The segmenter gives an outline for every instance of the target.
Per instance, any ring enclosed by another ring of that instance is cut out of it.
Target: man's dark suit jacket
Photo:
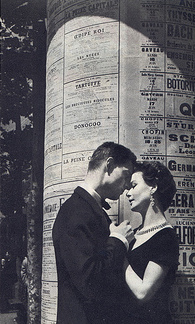
[[[126,250],[125,245],[118,239],[113,237],[109,237],[109,231],[110,219],[92,196],[81,187],[77,187],[72,195],[61,207],[53,227],[53,237],[56,259],[58,278],[58,303],[57,324],[84,324],[109,323],[116,324],[117,311],[116,308],[117,294],[115,289],[118,283],[118,277],[123,275],[121,271]]]

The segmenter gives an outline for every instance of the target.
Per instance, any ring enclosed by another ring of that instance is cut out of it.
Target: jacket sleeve
[[[93,210],[88,208],[76,208],[79,206],[71,206],[71,209],[67,208],[65,204],[61,209],[57,217],[53,232],[54,246],[58,246],[56,249],[56,255],[58,252],[57,262],[60,262],[66,269],[73,284],[81,294],[84,297],[88,300],[98,300],[108,294],[108,285],[113,273],[114,274],[113,278],[116,278],[116,273],[120,273],[126,252],[125,246],[121,241],[116,238],[110,237],[108,233],[104,233],[104,229],[93,213]],[[56,238],[56,233],[58,234]]]

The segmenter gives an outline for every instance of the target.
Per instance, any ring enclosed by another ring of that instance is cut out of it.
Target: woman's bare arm
[[[164,266],[162,266],[152,261],[151,260],[148,264],[144,274],[143,280],[136,274],[130,265],[127,267],[125,275],[126,282],[130,289],[138,300],[143,303],[151,299],[162,284],[165,277],[168,271],[168,267]]]

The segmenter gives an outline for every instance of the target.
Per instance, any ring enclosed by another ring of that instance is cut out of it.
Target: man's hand
[[[131,226],[129,221],[128,220],[124,220],[126,221],[123,221],[120,225],[116,226],[115,223],[111,223],[110,226],[110,235],[112,235],[112,233],[117,233],[124,236],[128,241],[130,243],[134,238],[134,233]]]

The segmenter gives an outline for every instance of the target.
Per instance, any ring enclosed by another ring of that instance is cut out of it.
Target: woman
[[[136,169],[131,178],[131,188],[127,194],[132,211],[139,212],[142,217],[142,224],[135,232],[135,239],[131,244],[128,254],[128,261],[125,275],[125,279],[128,286],[129,296],[128,305],[130,306],[125,307],[127,323],[132,324],[167,324],[172,323],[171,316],[168,309],[168,296],[171,284],[173,283],[178,263],[178,242],[174,231],[172,227],[166,219],[164,213],[170,204],[176,191],[175,183],[171,174],[167,168],[162,164],[158,162],[146,162],[138,163]]]

